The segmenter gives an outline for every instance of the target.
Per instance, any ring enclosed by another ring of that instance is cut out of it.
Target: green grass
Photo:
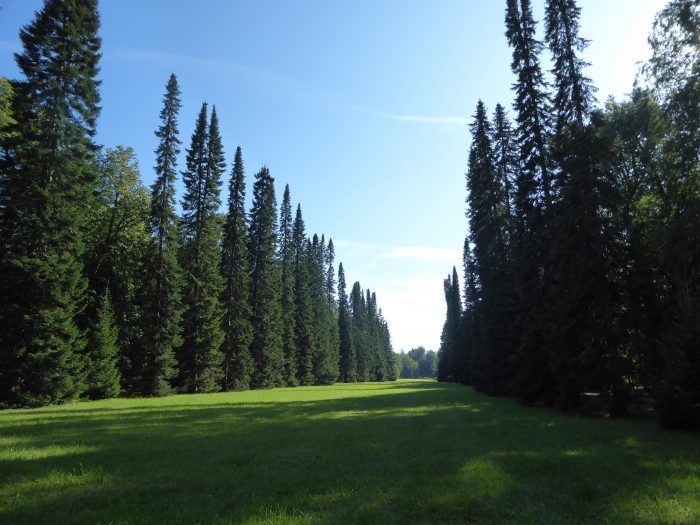
[[[121,399],[31,410],[16,410],[0,412],[0,524],[35,523],[213,523],[320,523],[515,523],[519,524],[630,523],[683,524],[700,523],[700,435],[658,431],[653,421],[589,419],[563,416],[549,409],[522,408],[513,400],[484,397],[465,387],[426,381],[402,381],[392,384],[360,384],[145,399]]]

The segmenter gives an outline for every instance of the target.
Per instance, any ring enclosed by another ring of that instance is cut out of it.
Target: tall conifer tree
[[[552,155],[558,166],[559,200],[554,207],[550,235],[552,242],[550,279],[551,287],[549,316],[551,328],[547,339],[558,390],[557,403],[563,410],[578,407],[580,393],[593,391],[613,394],[608,400],[615,411],[624,410],[623,370],[618,356],[613,283],[610,281],[615,230],[601,220],[600,211],[616,206],[613,185],[605,183],[606,175],[600,168],[609,146],[599,139],[589,122],[589,115],[594,99],[590,80],[583,75],[583,68],[588,64],[578,56],[589,43],[578,35],[580,11],[574,0],[549,0],[546,4],[546,39],[553,58],[556,94],[554,101],[556,128],[553,140]]]
[[[187,151],[187,169],[183,174],[185,193],[182,203],[183,215],[181,223],[183,239],[182,256],[185,281],[183,291],[184,317],[184,342],[180,350],[180,386],[189,392],[208,392],[220,390],[222,356],[221,347],[224,337],[221,325],[223,313],[219,297],[224,287],[219,270],[220,257],[219,248],[220,237],[219,222],[216,215],[220,205],[221,176],[225,168],[224,154],[218,127],[218,120],[215,107],[213,108],[209,125],[207,130],[207,104],[203,103],[192,138],[191,146]]]
[[[151,240],[144,266],[146,270],[141,291],[143,308],[143,351],[133,356],[130,366],[130,390],[143,395],[162,395],[170,391],[170,381],[176,373],[175,351],[181,345],[182,317],[181,290],[182,276],[177,257],[179,242],[178,220],[175,211],[175,182],[177,175],[177,155],[181,152],[177,119],[181,107],[180,92],[175,74],[171,74],[167,84],[160,117],[161,124],[155,133],[160,142],[156,151],[156,178],[151,188],[151,205],[149,221]]]
[[[295,323],[296,319],[295,304],[295,286],[296,280],[295,271],[293,228],[291,200],[289,186],[286,184],[280,211],[279,238],[279,257],[281,268],[281,280],[283,336],[283,344],[285,360],[285,378],[289,387],[298,384],[297,376],[296,333]]]
[[[544,77],[539,62],[539,54],[544,46],[535,38],[536,28],[529,0],[508,0],[506,12],[506,35],[513,52],[511,67],[517,78],[514,88],[516,99],[514,103],[517,125],[516,134],[519,151],[519,174],[516,186],[515,211],[515,237],[512,247],[512,267],[517,295],[516,314],[519,342],[516,387],[520,397],[525,401],[552,400],[554,387],[545,345],[545,319],[547,295],[543,275],[544,268],[549,267],[548,258],[547,225],[553,197],[551,161],[547,147],[549,132],[549,108]]]
[[[326,248],[324,238],[319,239],[315,233],[312,240],[307,246],[309,257],[309,284],[312,304],[314,336],[313,367],[314,380],[316,384],[331,384],[338,378],[338,347],[336,335],[336,323],[334,312],[328,302],[326,282]]]
[[[77,3],[54,0],[47,0],[32,22],[19,32],[24,51],[14,56],[24,81],[15,84],[15,125],[10,131],[17,137],[11,146],[14,164],[5,166],[0,184],[0,244],[2,248],[0,264],[0,369],[0,403],[41,405],[75,399],[82,391],[85,338],[77,319],[83,307],[86,287],[81,260],[84,232],[94,188],[94,174],[90,163],[96,149],[93,139],[100,101],[97,76],[101,42],[98,35],[99,19],[96,0],[87,0]]]
[[[244,169],[241,148],[237,147],[229,188],[228,207],[223,239],[221,268],[225,283],[222,300],[225,311],[222,324],[225,336],[222,351],[224,358],[222,368],[223,376],[222,381],[224,390],[242,390],[250,387],[253,370],[253,363],[250,347],[252,336],[252,328],[250,322],[251,311],[249,302],[250,292],[249,258],[248,251],[248,227],[245,211],[245,188]]]
[[[352,321],[349,301],[347,293],[345,275],[342,263],[340,262],[338,272],[338,321],[340,364],[340,381],[345,382],[354,382],[357,378],[355,347],[353,338]]]
[[[251,350],[255,365],[252,384],[258,388],[267,388],[285,385],[283,341],[283,326],[281,316],[281,279],[279,263],[276,256],[277,240],[276,201],[273,179],[267,167],[263,167],[256,175],[250,219],[249,250],[251,262],[251,300],[253,335]]]
[[[313,317],[311,294],[309,282],[309,254],[307,248],[307,241],[305,227],[300,204],[298,205],[293,227],[293,233],[295,276],[295,310],[296,316],[295,321],[297,356],[296,368],[299,385],[313,384],[313,365],[312,361],[314,344]]]
[[[370,381],[373,363],[370,353],[368,338],[368,332],[369,322],[367,314],[367,308],[363,291],[359,282],[355,282],[352,289],[350,299],[352,310],[352,319],[354,342],[356,352],[358,381]]]
[[[475,269],[479,276],[480,287],[479,317],[481,338],[479,351],[482,358],[478,366],[482,367],[482,380],[475,383],[476,387],[488,392],[504,394],[510,390],[509,356],[514,347],[505,328],[511,323],[510,314],[512,310],[509,303],[511,286],[508,270],[508,256],[507,243],[509,218],[507,212],[507,194],[503,179],[497,171],[491,139],[492,133],[485,106],[479,101],[471,128],[473,140],[470,152],[467,179],[471,240],[474,246]]]

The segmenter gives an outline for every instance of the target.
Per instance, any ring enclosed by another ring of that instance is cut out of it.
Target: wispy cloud
[[[305,97],[313,99],[315,103],[342,110],[362,113],[377,118],[409,123],[445,126],[465,126],[469,123],[467,117],[453,116],[421,115],[393,113],[365,107],[338,102],[333,95],[278,73],[271,71],[229,61],[151,50],[122,48],[104,51],[107,56],[156,65],[165,66],[177,71],[182,68],[199,69],[209,69],[220,73],[222,72],[233,78],[239,79],[243,78],[269,85],[275,88],[293,91]]]
[[[365,107],[355,106],[351,106],[349,109],[374,116],[379,118],[403,122],[417,123],[421,124],[457,126],[465,126],[469,123],[467,117],[451,116],[418,115],[408,114],[400,114],[382,111]]]
[[[418,260],[448,262],[455,262],[460,260],[463,254],[458,250],[432,247],[414,246],[400,246],[384,252],[380,255],[381,258],[392,259]]]
[[[317,96],[322,95],[318,90],[286,76],[267,70],[229,61],[150,50],[121,48],[106,52],[109,56],[143,63],[167,66],[176,70],[180,68],[201,69],[209,69],[237,79],[245,78],[272,85],[279,88],[290,89],[310,95]]]

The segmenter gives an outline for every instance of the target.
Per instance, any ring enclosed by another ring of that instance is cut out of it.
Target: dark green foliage
[[[545,210],[551,203],[552,192],[550,169],[548,163],[547,150],[549,110],[544,77],[540,68],[538,55],[543,45],[535,39],[536,29],[529,0],[507,0],[506,19],[506,36],[513,51],[511,67],[518,80],[514,85],[515,97],[514,107],[517,114],[517,138],[519,147],[522,172],[517,193],[517,204],[522,214],[528,217],[534,212],[535,205],[541,202]]]
[[[221,350],[224,334],[221,326],[223,310],[220,300],[223,284],[220,272],[220,223],[216,216],[220,203],[221,177],[225,169],[224,153],[218,128],[216,109],[212,110],[209,126],[207,131],[207,107],[205,102],[202,106],[192,138],[191,146],[187,151],[187,171],[183,172],[185,194],[182,202],[183,216],[181,221],[182,243],[182,266],[184,271],[183,304],[184,342],[178,353],[180,370],[179,385],[183,390],[190,392],[210,392],[219,390],[222,375],[221,366],[224,358]]]
[[[595,89],[591,84],[591,80],[584,75],[583,70],[589,64],[576,53],[583,53],[590,42],[579,36],[579,21],[581,10],[576,4],[576,0],[547,0],[545,11],[545,39],[553,58],[553,70],[556,92],[553,101],[553,108],[556,115],[555,135],[560,136],[568,126],[583,127],[585,119],[594,100],[593,93]]]
[[[670,428],[700,429],[700,316],[700,180],[700,49],[700,10],[697,0],[672,0],[657,16],[650,39],[653,55],[646,67],[646,74],[660,103],[663,126],[659,145],[663,156],[653,168],[652,174],[655,184],[648,198],[656,200],[661,221],[651,224],[652,244],[661,254],[661,269],[668,292],[668,322],[661,337],[661,345],[664,350],[665,368],[659,390],[660,424]]]
[[[276,257],[277,241],[276,203],[274,181],[267,167],[263,167],[255,176],[252,208],[250,214],[249,250],[250,257],[251,299],[253,338],[251,344],[251,351],[255,365],[251,384],[257,388],[268,388],[285,385],[283,341],[283,325],[281,317],[281,275],[279,262]]]
[[[293,235],[293,229],[291,201],[289,186],[286,184],[280,211],[279,238],[279,259],[281,267],[281,281],[282,287],[281,291],[283,332],[283,348],[285,359],[285,378],[288,385],[293,386],[298,384],[297,375],[296,317],[295,304],[295,286],[296,282],[295,267],[295,247]]]
[[[137,371],[132,369],[134,358],[141,351],[143,338],[142,307],[139,303],[139,292],[147,269],[144,265],[150,239],[148,229],[149,199],[148,192],[142,184],[135,152],[131,148],[119,146],[113,149],[109,148],[97,159],[96,167],[97,181],[97,198],[93,205],[84,256],[85,264],[85,273],[89,280],[90,298],[85,316],[90,324],[96,318],[101,299],[108,291],[118,333],[119,363],[125,390],[132,391],[134,375]]]
[[[87,385],[86,395],[93,399],[104,399],[118,396],[120,392],[120,374],[118,366],[118,330],[116,324],[114,312],[111,304],[109,292],[105,291],[101,300],[96,319],[91,331],[88,344]]]
[[[3,134],[2,176],[0,180],[0,284],[0,352],[0,403],[37,405],[62,402],[76,398],[82,391],[85,338],[77,319],[84,306],[86,286],[81,259],[84,236],[94,189],[93,157],[96,148],[92,139],[99,110],[98,69],[100,43],[97,2],[88,0],[78,3],[49,0],[19,35],[24,49],[15,57],[24,80],[15,84],[13,120]]]
[[[242,390],[250,388],[253,369],[253,363],[250,347],[252,336],[252,328],[250,322],[251,311],[249,302],[250,286],[248,247],[248,226],[245,213],[245,190],[244,169],[241,148],[237,147],[229,188],[228,211],[224,231],[222,251],[221,270],[225,283],[222,295],[222,303],[225,309],[222,325],[225,337],[222,346],[222,352],[224,356],[222,367],[223,376],[222,381],[224,390]]]
[[[549,401],[553,394],[553,385],[549,372],[548,357],[544,346],[546,327],[544,321],[547,303],[546,276],[543,271],[548,267],[547,260],[549,211],[553,199],[552,172],[548,149],[549,129],[549,108],[544,77],[539,64],[539,55],[543,46],[535,37],[536,28],[529,0],[508,0],[506,12],[506,36],[513,51],[512,69],[518,80],[513,87],[515,92],[516,132],[519,168],[514,201],[514,229],[516,235],[511,244],[511,264],[515,295],[515,313],[513,322],[517,335],[516,374],[513,380],[516,391],[522,400],[529,402],[539,400]]]
[[[441,335],[441,344],[438,354],[438,360],[437,377],[439,381],[465,382],[467,365],[466,356],[463,350],[463,338],[462,304],[456,267],[453,271],[444,281],[444,290],[447,308],[446,318]]]
[[[309,259],[305,226],[300,205],[298,204],[293,229],[295,289],[295,321],[297,356],[296,367],[298,383],[302,385],[308,385],[313,383],[313,366],[312,361],[314,344],[312,301],[309,281],[310,277],[309,270]]]
[[[400,378],[405,379],[432,378],[436,376],[437,372],[437,353],[431,350],[427,352],[424,347],[420,346],[411,350],[407,353],[394,354],[394,359],[400,363],[399,372]]]
[[[376,295],[369,290],[364,293],[359,282],[356,282],[353,287],[349,301],[352,309],[352,325],[353,341],[356,355],[357,381],[378,381],[395,380],[397,376],[396,366],[388,326],[382,315],[381,310],[378,306]]]
[[[479,101],[470,130],[473,138],[469,156],[469,166],[467,178],[470,230],[470,240],[473,245],[473,272],[479,275],[480,287],[477,296],[478,323],[480,352],[479,359],[474,365],[481,369],[481,374],[474,383],[477,388],[490,393],[503,394],[511,392],[511,375],[509,357],[516,351],[513,336],[506,328],[513,325],[512,310],[513,291],[508,244],[510,225],[508,189],[506,185],[507,175],[512,169],[502,159],[500,168],[505,174],[498,172],[491,141],[492,132],[483,103]],[[505,133],[502,122],[499,134]],[[468,365],[462,361],[461,367]],[[466,379],[461,371],[462,380]]]
[[[644,69],[650,88],[634,90],[628,103],[609,101],[604,112],[592,110],[595,89],[584,75],[585,61],[580,57],[588,42],[579,36],[580,10],[574,0],[548,0],[545,4],[547,44],[552,55],[554,125],[550,131],[548,96],[538,57],[543,45],[535,40],[535,24],[528,0],[508,0],[505,33],[512,48],[517,128],[513,136],[503,107],[497,106],[492,126],[480,102],[474,119],[467,177],[470,229],[464,245],[465,297],[459,335],[454,337],[456,274],[444,281],[448,309],[439,356],[438,379],[467,382],[492,394],[517,394],[522,401],[555,404],[562,410],[601,410],[613,415],[625,414],[636,399],[652,393],[657,403],[662,426],[695,430],[700,427],[700,307],[700,143],[699,36],[700,10],[696,0],[673,0],[657,17],[650,41],[654,54]],[[600,400],[595,409],[590,406],[591,397]],[[416,374],[408,362],[404,373]]]
[[[369,381],[371,377],[371,371],[373,363],[373,359],[369,352],[370,344],[368,340],[369,322],[365,300],[363,291],[359,282],[355,282],[352,289],[350,300],[352,311],[352,320],[354,343],[357,361],[357,375],[358,381]]]
[[[339,370],[340,368],[339,380],[343,382],[353,382],[357,380],[357,362],[354,341],[351,311],[349,300],[346,289],[345,275],[342,263],[340,263],[338,270],[338,323],[340,362]]]
[[[329,304],[326,282],[327,269],[324,264],[326,260],[326,243],[315,234],[312,240],[307,245],[309,280],[309,286],[313,324],[313,352],[312,356],[314,383],[319,384],[332,384],[338,378],[339,352],[337,337],[337,320],[335,316],[335,307]]]
[[[151,208],[149,222],[151,239],[147,251],[144,264],[145,272],[140,293],[143,310],[142,322],[143,330],[142,350],[133,354],[128,366],[129,378],[125,385],[131,393],[143,395],[163,395],[170,392],[170,381],[176,374],[175,350],[182,344],[182,305],[181,300],[182,272],[177,259],[179,248],[178,220],[175,211],[175,182],[177,174],[176,165],[181,143],[178,137],[177,119],[181,105],[179,86],[173,73],[168,81],[160,115],[161,124],[155,133],[160,142],[156,150],[156,178],[151,188]]]

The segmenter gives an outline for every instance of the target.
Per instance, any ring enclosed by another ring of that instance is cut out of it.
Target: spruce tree
[[[471,240],[474,246],[474,261],[480,284],[479,303],[480,356],[481,380],[475,383],[476,387],[486,392],[504,394],[510,390],[509,356],[515,346],[504,327],[510,325],[512,309],[510,304],[511,284],[508,268],[509,262],[507,244],[509,230],[508,199],[503,177],[497,172],[491,140],[492,132],[483,103],[479,101],[470,130],[473,138],[467,176],[468,200]],[[464,380],[464,371],[458,373]]]
[[[505,208],[508,225],[509,242],[513,234],[515,188],[518,175],[518,154],[512,128],[505,109],[501,104],[497,104],[494,112],[491,139],[494,159],[493,164],[497,180],[503,191],[502,200]]]
[[[309,284],[313,316],[314,345],[313,350],[313,367],[314,383],[319,384],[330,384],[337,380],[338,374],[338,347],[336,335],[336,322],[334,312],[328,302],[326,282],[326,269],[324,263],[326,259],[326,246],[323,238],[319,239],[318,235],[314,234],[312,241],[306,246],[309,254]]]
[[[519,205],[525,213],[532,212],[532,207],[539,203],[546,209],[551,205],[552,195],[551,176],[547,150],[549,110],[545,80],[539,62],[539,54],[544,46],[535,38],[536,26],[529,0],[507,0],[506,19],[506,35],[513,52],[511,67],[517,78],[514,88],[516,97],[514,105],[517,115],[517,136],[523,173],[519,181],[518,198]]]
[[[276,203],[274,181],[267,167],[263,167],[256,175],[253,196],[253,203],[250,213],[249,249],[251,264],[250,270],[251,280],[251,299],[253,338],[251,344],[251,351],[254,362],[252,385],[257,388],[269,388],[285,385],[283,341],[283,325],[281,317],[281,279],[279,263],[276,257],[277,239]]]
[[[370,346],[368,340],[368,330],[369,322],[367,314],[367,309],[363,291],[359,282],[355,282],[353,286],[351,294],[352,320],[355,352],[356,351],[358,381],[369,381],[371,378],[371,373],[373,366],[372,356],[370,354]]]
[[[552,55],[556,93],[553,102],[553,108],[556,115],[555,126],[555,135],[559,136],[564,132],[564,128],[572,125],[581,129],[595,99],[593,95],[595,89],[590,79],[584,76],[583,69],[589,64],[579,56],[588,47],[589,41],[579,36],[579,21],[581,10],[577,5],[575,0],[547,0],[545,10],[545,39]]]
[[[253,363],[250,347],[252,336],[252,328],[250,322],[251,311],[249,302],[250,286],[248,243],[248,227],[245,211],[245,188],[244,169],[241,148],[237,147],[229,188],[228,207],[223,239],[221,269],[225,284],[221,300],[225,310],[222,324],[225,337],[222,347],[224,358],[222,368],[223,375],[222,382],[223,390],[242,390],[250,388],[253,369]]]
[[[92,399],[104,399],[118,396],[120,392],[120,374],[118,366],[118,331],[108,289],[103,294],[97,314],[96,322],[91,330],[88,347],[87,384],[86,394]]]
[[[219,272],[220,256],[219,249],[220,237],[219,224],[216,214],[220,205],[221,176],[225,168],[224,154],[218,127],[216,108],[212,110],[209,126],[207,131],[207,104],[203,103],[192,138],[191,146],[187,151],[187,170],[182,174],[186,192],[182,201],[183,215],[181,223],[183,241],[182,252],[182,263],[184,272],[183,303],[185,308],[183,317],[184,341],[179,351],[180,375],[179,383],[184,390],[191,392],[212,392],[220,389],[222,355],[221,347],[224,337],[221,325],[223,310],[219,299],[223,288],[222,278]]]
[[[161,123],[154,135],[160,140],[156,152],[155,179],[151,187],[151,202],[149,222],[151,238],[144,265],[145,272],[141,294],[143,309],[143,350],[133,356],[128,367],[130,371],[129,391],[143,395],[162,395],[171,392],[170,382],[176,374],[175,350],[182,344],[182,306],[181,299],[182,273],[177,258],[180,243],[177,217],[175,211],[175,182],[177,175],[177,156],[180,151],[180,144],[177,119],[181,107],[179,86],[175,75],[171,74],[167,83],[160,117]]]
[[[551,376],[548,356],[545,346],[547,289],[544,270],[549,268],[548,241],[548,222],[553,196],[551,162],[547,146],[549,134],[549,108],[544,77],[538,60],[543,45],[535,37],[536,29],[529,0],[508,0],[506,14],[506,35],[513,52],[511,68],[516,76],[514,108],[516,112],[519,174],[516,184],[514,221],[515,225],[515,237],[512,243],[512,270],[517,296],[515,314],[518,342],[516,389],[521,399],[528,402],[539,400],[551,402],[554,395],[554,382]]]
[[[96,148],[93,140],[100,101],[97,76],[100,55],[99,18],[96,0],[72,3],[56,0],[47,0],[32,22],[19,32],[24,51],[14,56],[24,80],[15,84],[14,115],[15,122],[9,130],[16,138],[9,143],[3,140],[3,155],[12,157],[13,162],[4,165],[0,188],[0,243],[2,247],[0,265],[0,345],[1,351],[0,404],[42,405],[75,399],[82,391],[85,336],[77,322],[84,304],[86,286],[81,259],[84,233],[94,189],[94,174],[91,163]]]
[[[294,245],[291,200],[289,186],[286,184],[280,211],[280,218],[278,240],[279,238],[279,259],[281,267],[281,289],[283,333],[283,347],[285,359],[285,378],[288,385],[293,386],[298,385],[297,374],[297,356],[295,319],[296,315],[295,306],[295,286],[296,280],[295,271],[295,250]]]
[[[296,366],[298,383],[302,385],[308,385],[313,383],[313,365],[312,361],[314,344],[313,317],[311,294],[309,282],[309,253],[307,249],[307,241],[304,222],[300,205],[298,204],[293,229],[295,288],[295,324],[297,353],[296,360]]]
[[[460,290],[456,268],[453,268],[453,272],[444,281],[444,290],[447,309],[441,337],[441,345],[438,354],[438,381],[465,382],[465,376],[466,366],[462,343],[463,339],[462,330],[462,306]]]
[[[547,336],[553,371],[557,384],[557,404],[564,409],[578,407],[580,392],[603,392],[615,412],[623,411],[625,401],[623,371],[619,357],[614,286],[611,280],[616,229],[603,221],[601,215],[617,207],[614,185],[606,183],[607,174],[603,172],[601,160],[608,156],[609,145],[597,138],[589,117],[594,99],[592,85],[582,72],[587,63],[578,56],[587,47],[587,41],[578,35],[580,10],[574,0],[549,0],[546,5],[546,40],[553,58],[556,94],[553,108],[556,114],[556,127],[552,142],[552,156],[558,166],[558,199],[553,210],[549,236],[552,241],[550,280],[551,287],[549,317],[551,328]]]
[[[340,372],[340,381],[345,382],[353,382],[357,380],[356,359],[352,323],[349,300],[347,294],[345,276],[343,266],[341,261],[338,270],[338,330],[339,334]]]

